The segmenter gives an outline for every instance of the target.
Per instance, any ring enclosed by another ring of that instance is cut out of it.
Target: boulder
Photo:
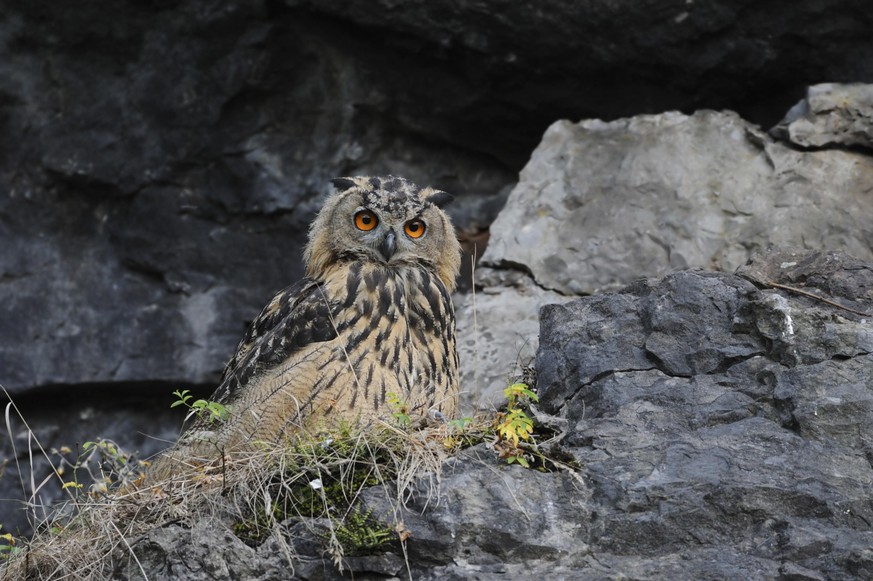
[[[457,337],[460,362],[460,412],[463,417],[477,410],[496,410],[505,402],[503,390],[516,381],[529,375],[528,369],[533,368],[538,344],[539,310],[543,305],[564,302],[571,298],[538,286],[524,273],[505,271],[489,272],[477,271],[477,283],[491,282],[475,291],[454,296],[457,324]]]
[[[868,489],[873,479],[873,433],[869,428],[873,413],[873,295],[869,294],[873,264],[836,253],[775,253],[757,257],[742,270],[748,277],[691,271],[672,274],[658,281],[639,282],[620,291],[544,308],[537,364],[541,401],[546,412],[567,417],[573,425],[564,441],[580,463],[597,505],[598,531],[591,552],[611,555],[607,561],[632,576],[769,578],[779,573],[809,578],[853,578],[870,574],[873,563],[868,546],[873,539]]]
[[[861,152],[841,150],[796,151],[733,114],[702,111],[689,116],[677,113],[635,117],[608,123],[596,120],[554,123],[546,133],[492,227],[490,241],[477,273],[480,295],[457,297],[465,404],[472,407],[491,407],[510,377],[517,377],[536,346],[535,308],[549,301],[562,302],[568,297],[621,286],[643,276],[655,277],[684,268],[737,269],[755,252],[777,245],[824,249],[841,248],[863,258],[873,257],[873,228],[865,216],[873,214],[873,199],[864,193],[873,185],[873,158]],[[683,341],[682,337],[664,335],[663,341]]]
[[[823,250],[839,249],[868,261],[873,255],[873,198],[866,193],[873,184],[873,157],[852,151],[834,150],[804,152],[791,149],[730,112],[699,111],[690,116],[678,113],[639,116],[611,122],[588,120],[577,123],[558,121],[547,130],[492,228],[493,234],[481,263],[496,268],[520,268],[530,272],[538,285],[566,294],[587,294],[629,283],[639,277],[656,277],[679,269],[702,268],[732,271],[771,245]]]
[[[860,83],[850,84],[825,83],[808,87],[805,98],[792,107],[783,119],[771,130],[771,134],[801,147],[814,148],[840,146],[873,148],[873,85]]]

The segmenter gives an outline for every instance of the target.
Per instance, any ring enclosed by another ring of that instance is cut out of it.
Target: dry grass
[[[348,425],[317,434],[301,434],[281,447],[261,447],[259,451],[228,458],[218,465],[200,467],[183,475],[152,482],[129,467],[136,464],[125,460],[122,473],[107,475],[118,483],[105,491],[69,487],[70,497],[65,508],[39,526],[39,531],[30,541],[22,543],[0,569],[0,580],[53,579],[87,580],[111,578],[115,564],[134,562],[146,579],[135,552],[136,542],[151,531],[175,522],[187,527],[204,518],[218,518],[248,543],[256,545],[271,537],[277,541],[291,566],[294,561],[293,541],[281,525],[285,519],[297,517],[304,522],[328,522],[328,530],[317,533],[336,566],[341,569],[344,553],[386,540],[406,541],[399,523],[376,523],[358,509],[360,491],[373,486],[384,487],[389,498],[396,499],[396,514],[412,492],[414,485],[428,495],[438,495],[441,463],[455,450],[484,436],[494,420],[483,419],[464,425],[456,422],[412,430],[384,422],[361,429]]]

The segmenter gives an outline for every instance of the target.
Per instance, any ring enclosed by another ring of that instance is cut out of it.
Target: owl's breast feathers
[[[245,437],[273,440],[293,426],[308,425],[310,416],[321,417],[337,414],[347,420],[391,417],[385,402],[392,393],[408,403],[411,414],[425,415],[431,409],[450,417],[455,413],[458,396],[458,360],[455,345],[455,320],[450,296],[443,282],[424,267],[408,265],[399,268],[370,263],[346,262],[328,268],[320,281],[308,277],[278,293],[254,321],[225,370],[221,384],[212,399],[231,406],[233,415],[245,415],[241,427]],[[279,418],[282,425],[263,426],[263,417]]]

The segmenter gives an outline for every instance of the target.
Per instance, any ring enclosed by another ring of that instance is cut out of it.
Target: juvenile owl
[[[227,420],[211,423],[197,418],[163,462],[210,462],[209,455],[250,449],[258,442],[278,443],[301,429],[317,429],[339,418],[354,422],[391,417],[390,394],[407,403],[410,417],[454,416],[458,401],[458,359],[455,342],[455,321],[451,297],[460,264],[460,246],[448,216],[440,208],[452,198],[443,191],[419,187],[405,179],[391,176],[340,178],[331,181],[339,190],[329,197],[312,225],[305,253],[306,277],[275,296],[254,321],[226,367],[220,386],[211,398],[230,409]]]

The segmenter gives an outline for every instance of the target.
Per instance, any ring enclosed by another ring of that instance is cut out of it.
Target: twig
[[[21,412],[7,389],[0,383],[0,391],[9,400],[5,412],[6,426],[14,450],[14,435],[11,430],[10,409],[13,410],[26,429],[28,436],[28,455],[30,463],[30,480],[33,503],[32,507],[34,519],[36,519],[36,496],[38,492],[52,477],[57,478],[63,490],[69,497],[71,501],[75,502],[76,498],[68,488],[63,488],[64,482],[49,454],[45,450]],[[44,458],[48,461],[51,471],[48,477],[36,488],[35,481],[32,446],[34,441]],[[23,489],[25,485],[16,454],[16,464],[19,470],[19,476]],[[28,493],[24,489],[25,496]]]
[[[6,427],[12,448],[12,453],[19,475],[19,480],[21,484],[23,495],[27,496],[27,490],[23,478],[15,443],[15,438],[12,427],[10,412],[14,404],[10,399],[5,408],[5,417]]]
[[[478,249],[475,243],[473,245],[473,251],[471,259],[471,279],[472,299],[473,321],[474,355],[476,361],[482,361],[479,357],[479,336],[476,299],[476,280],[475,280],[477,261],[477,253]],[[474,369],[474,383],[476,388],[481,387],[480,376],[480,372],[481,366],[477,364]]]
[[[823,297],[805,290],[799,288],[777,283],[774,281],[766,281],[766,285],[798,294],[809,297],[834,307],[862,316],[869,317],[873,317],[873,314],[861,311],[855,310]]]
[[[126,547],[128,551],[138,566],[145,580],[148,581],[148,576],[143,567],[132,548],[122,533],[111,519],[108,521],[118,534],[122,542]]]

